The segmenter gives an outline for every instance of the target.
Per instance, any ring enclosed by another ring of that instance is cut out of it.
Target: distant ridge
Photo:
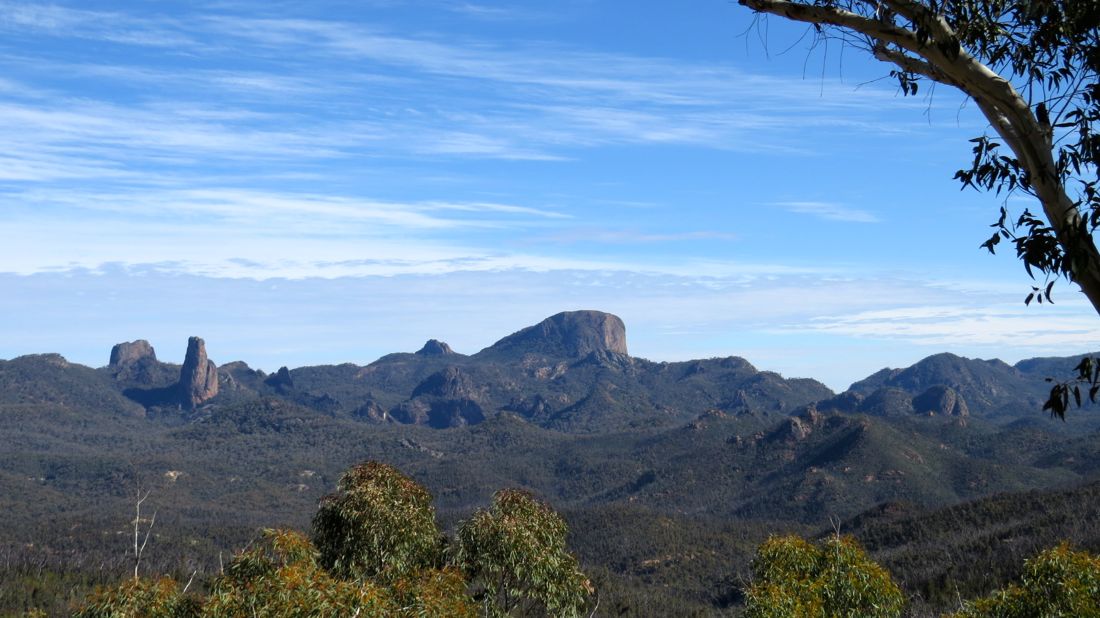
[[[969,359],[948,353],[941,353],[924,358],[906,369],[884,369],[851,385],[849,392],[871,399],[878,395],[879,399],[890,392],[905,393],[912,397],[924,397],[914,404],[918,407],[927,407],[932,399],[942,399],[942,404],[936,404],[961,415],[963,409],[978,415],[995,414],[1004,408],[1022,406],[1038,409],[1048,388],[1043,381],[1044,376],[1028,375],[998,359],[990,360]]]
[[[98,370],[120,394],[143,407],[150,417],[188,422],[199,412],[206,414],[243,402],[271,396],[327,414],[376,423],[400,423],[443,428],[471,424],[513,413],[533,424],[569,433],[590,433],[675,425],[713,410],[741,417],[796,414],[810,410],[826,414],[860,414],[881,418],[939,417],[964,426],[973,419],[1005,423],[1034,421],[1050,386],[1043,378],[1068,373],[1080,357],[1030,359],[1011,366],[999,360],[969,359],[948,353],[934,354],[905,369],[882,369],[838,394],[814,379],[788,379],[736,357],[661,363],[629,356],[624,321],[614,314],[593,310],[563,311],[503,338],[472,356],[457,353],[443,341],[431,338],[415,353],[391,353],[365,366],[350,363],[281,369],[269,376],[238,361],[219,368],[207,357],[204,341],[192,336],[183,366],[160,362],[146,340],[119,343],[111,351],[111,364]],[[12,389],[33,392],[50,388],[12,385]]]

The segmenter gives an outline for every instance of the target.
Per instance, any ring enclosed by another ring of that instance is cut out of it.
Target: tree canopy
[[[339,483],[340,492],[323,497],[313,521],[313,540],[320,553],[320,561],[326,568],[343,577],[391,582],[420,569],[439,565],[442,557],[443,537],[437,526],[431,494],[422,486],[388,465],[372,461],[354,467],[345,472]]]
[[[532,615],[579,616],[593,590],[590,583],[578,567],[576,558],[568,552],[566,545],[567,526],[564,520],[547,505],[522,490],[509,489],[496,492],[490,510],[480,510],[462,524],[458,533],[458,561],[470,579],[486,616]]]
[[[871,560],[852,537],[835,536],[816,546],[796,535],[771,537],[760,546],[752,564],[753,580],[746,594],[746,616],[750,618],[777,618],[793,616],[826,617],[895,618],[901,614],[905,598],[886,570]]]

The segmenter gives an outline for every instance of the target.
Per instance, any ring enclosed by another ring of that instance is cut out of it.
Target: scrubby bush
[[[74,618],[198,618],[201,614],[201,601],[184,593],[176,581],[167,577],[154,580],[143,578],[129,578],[113,588],[99,588],[74,612]]]
[[[267,530],[261,543],[237,554],[221,576],[215,580],[212,592],[204,608],[204,618],[231,618],[239,616],[262,616],[336,618],[355,615],[365,618],[396,615],[396,607],[386,590],[369,582],[336,579],[318,565],[317,551],[307,537],[297,532],[282,530]]]

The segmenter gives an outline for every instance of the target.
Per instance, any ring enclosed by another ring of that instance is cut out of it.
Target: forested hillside
[[[306,530],[319,501],[353,465],[372,459],[398,468],[429,489],[444,530],[453,534],[458,523],[504,488],[528,490],[561,512],[570,526],[569,546],[602,594],[602,607],[613,615],[711,614],[740,608],[752,553],[769,534],[793,532],[811,536],[850,531],[898,580],[914,608],[951,609],[960,597],[982,594],[1020,574],[1023,559],[1064,539],[1092,552],[1100,549],[1096,514],[1100,418],[1089,408],[1058,422],[1039,412],[1047,372],[1073,364],[1073,358],[1026,361],[1016,366],[939,354],[903,370],[883,370],[837,395],[814,380],[782,378],[736,357],[660,364],[628,356],[622,321],[597,311],[560,314],[468,357],[432,340],[416,353],[392,354],[371,364],[306,367],[265,374],[237,361],[216,366],[196,339],[181,366],[160,361],[151,347],[137,342],[117,346],[107,366],[93,370],[48,354],[0,361],[0,500],[6,523],[0,529],[0,612],[40,607],[59,614],[93,584],[113,581],[133,570],[132,527],[136,498],[148,494],[143,513],[158,513],[140,571],[207,585],[236,549],[245,547],[265,526]]]

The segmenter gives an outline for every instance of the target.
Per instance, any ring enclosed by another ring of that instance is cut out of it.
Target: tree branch
[[[912,31],[894,24],[868,18],[853,12],[830,6],[810,5],[784,0],[738,0],[740,4],[759,12],[768,13],[803,23],[831,25],[852,30],[881,41],[894,44],[913,53],[919,53],[920,44],[916,36]]]
[[[872,50],[874,57],[882,61],[894,64],[905,71],[922,75],[934,81],[955,87],[961,88],[960,84],[955,81],[931,64],[921,59],[912,57],[894,49],[889,48],[883,44],[876,44]]]

